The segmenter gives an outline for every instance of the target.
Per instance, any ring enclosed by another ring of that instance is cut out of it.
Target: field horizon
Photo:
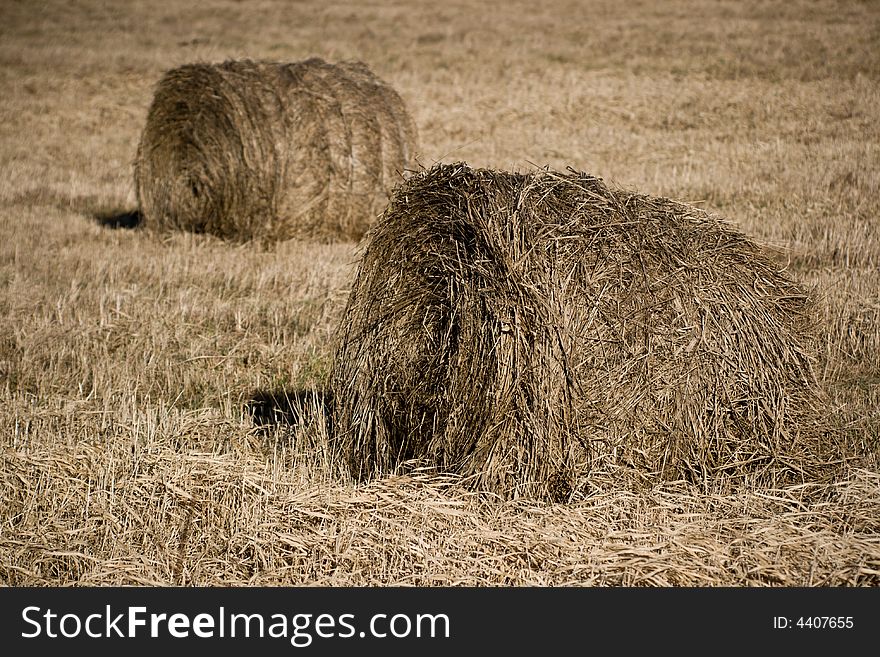
[[[665,3],[558,0],[497,6],[465,0],[441,4],[382,0],[349,7],[343,3],[209,0],[194,6],[137,0],[28,3],[0,0],[0,169],[0,436],[0,583],[9,586],[169,585],[174,586],[879,586],[880,582],[880,143],[880,4],[798,0],[793,3],[678,1]],[[728,221],[768,251],[815,298],[820,341],[815,369],[826,396],[828,437],[846,448],[829,475],[782,486],[717,490],[698,481],[623,486],[584,474],[568,501],[551,504],[474,492],[463,479],[412,462],[390,477],[358,484],[332,459],[326,417],[336,331],[364,245],[348,241],[232,244],[211,236],[130,229],[138,222],[132,165],[155,87],[165,70],[187,63],[243,58],[296,61],[312,57],[363,61],[403,97],[419,129],[419,167],[452,162],[521,173],[546,168],[587,172],[618,188],[687,202]]]

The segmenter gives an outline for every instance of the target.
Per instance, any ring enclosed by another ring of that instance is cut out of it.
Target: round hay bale
[[[632,483],[686,478],[697,482],[768,482],[789,475],[804,476],[816,452],[809,431],[819,390],[813,371],[812,302],[805,290],[765,257],[761,248],[723,221],[699,209],[670,200],[609,189],[601,180],[583,173],[542,170],[528,175],[474,169],[459,164],[438,166],[414,176],[398,188],[382,217],[371,230],[339,330],[332,381],[335,442],[356,479],[392,471],[410,458],[470,477],[477,487],[509,497],[563,499],[594,476]]]
[[[411,165],[417,145],[417,131],[401,97],[360,62],[329,63],[317,58],[290,63],[242,60],[213,64],[189,64],[168,71],[158,84],[139,144],[135,165],[135,187],[145,227],[209,233],[235,241],[303,238],[323,241],[360,239],[387,203],[389,193]]]

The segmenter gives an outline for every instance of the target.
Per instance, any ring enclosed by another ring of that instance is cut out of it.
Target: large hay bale
[[[758,246],[723,221],[699,209],[667,199],[613,190],[589,174],[541,171],[526,175],[473,169],[461,164],[438,166],[410,178],[395,194],[371,233],[341,322],[332,381],[335,440],[344,459],[358,479],[390,471],[404,460],[417,459],[470,477],[478,487],[504,495],[560,499],[592,477],[634,475],[632,483],[684,478],[704,482],[767,482],[789,475],[803,476],[817,451],[808,434],[818,390],[812,363],[812,304],[806,291],[773,265]]]
[[[211,233],[221,237],[241,241],[258,238],[269,242],[297,237],[320,240],[359,239],[387,203],[388,195],[411,163],[417,143],[417,131],[401,97],[360,62],[329,63],[315,58],[300,62],[283,63],[243,60],[212,64],[190,64],[168,71],[158,84],[138,147],[135,169],[135,184],[144,226]]]

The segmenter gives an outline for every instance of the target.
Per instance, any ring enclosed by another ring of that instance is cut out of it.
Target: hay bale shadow
[[[124,206],[120,202],[94,195],[69,196],[47,188],[37,187],[18,194],[13,199],[13,203],[25,204],[31,206],[47,206],[56,208],[63,211],[71,211],[95,221],[100,226],[112,229],[133,229],[139,227],[142,223],[142,215],[139,209]]]
[[[134,229],[141,225],[142,216],[138,208],[132,208],[123,204],[119,200],[109,199],[95,195],[82,195],[68,198],[57,196],[55,201],[58,208],[69,209],[96,222],[100,226],[112,229]]]
[[[108,211],[102,210],[93,213],[92,217],[100,226],[110,229],[134,229],[140,226],[142,222],[142,214],[137,210],[114,210]]]
[[[317,416],[322,415],[330,430],[329,424],[332,411],[332,395],[329,391],[280,388],[282,389],[258,389],[252,392],[245,403],[245,408],[254,425],[260,433],[267,434],[280,428],[300,426],[311,421]]]

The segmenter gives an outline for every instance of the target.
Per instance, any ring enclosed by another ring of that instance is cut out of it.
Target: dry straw
[[[229,239],[274,241],[297,237],[322,240],[359,239],[385,206],[389,193],[411,163],[417,143],[417,131],[401,97],[360,62],[329,63],[315,58],[293,64],[243,60],[212,64],[190,64],[168,71],[158,85],[138,148],[135,170],[135,185],[145,226],[209,233]]]
[[[411,458],[469,477],[478,487],[510,497],[565,498],[596,477],[626,478],[630,484],[685,479],[711,485],[775,484],[812,477],[827,458],[813,414],[820,392],[813,373],[812,304],[807,292],[772,263],[753,242],[716,217],[686,204],[612,189],[588,174],[547,171],[520,175],[455,165],[439,165],[410,178],[397,192],[370,234],[341,325],[333,379],[335,436],[342,456],[358,479],[390,471]]]

